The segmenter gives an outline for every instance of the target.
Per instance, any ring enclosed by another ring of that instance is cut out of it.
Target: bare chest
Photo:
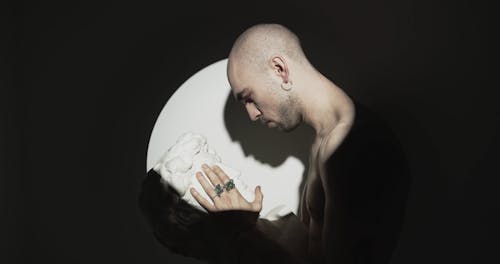
[[[317,222],[321,222],[323,218],[323,210],[325,203],[325,190],[321,180],[321,173],[323,173],[321,166],[320,147],[319,143],[312,146],[311,152],[309,158],[309,166],[303,192],[301,197],[301,201],[302,213],[304,222],[308,223],[311,219]]]
[[[338,130],[338,133],[328,139],[322,140],[318,140],[313,144],[309,158],[309,166],[306,180],[301,198],[301,209],[302,219],[305,223],[309,223],[310,220],[314,220],[317,223],[321,224],[324,218],[325,198],[325,192],[330,186],[322,180],[333,175],[326,175],[326,162],[338,147],[348,132],[348,128],[344,130]]]

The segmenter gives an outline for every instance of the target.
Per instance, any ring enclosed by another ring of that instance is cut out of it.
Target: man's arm
[[[325,190],[325,203],[323,233],[323,247],[326,263],[388,263],[395,247],[400,233],[409,183],[409,171],[404,153],[396,138],[392,135],[390,129],[381,125],[381,122],[366,121],[352,131],[335,152],[324,164],[324,171],[321,175],[322,182]]]
[[[300,245],[306,232],[297,216],[290,214],[275,221],[257,218],[259,213],[248,211],[227,210],[208,214],[183,201],[175,189],[168,185],[164,186],[160,180],[161,176],[153,170],[149,170],[147,177],[143,181],[139,201],[139,205],[149,223],[154,235],[161,244],[178,254],[216,263],[305,263],[302,258],[300,250],[306,248]]]
[[[207,180],[201,173],[197,173],[197,177],[204,190],[213,201],[213,205],[206,200],[192,188],[193,197],[212,215],[221,215],[216,222],[221,223],[219,230],[224,230],[233,223],[244,222],[248,223],[246,228],[238,228],[234,229],[238,234],[233,241],[233,246],[238,245],[238,262],[252,260],[250,263],[275,263],[281,261],[288,263],[304,263],[300,251],[304,249],[305,237],[306,232],[304,227],[296,215],[290,214],[278,221],[271,221],[257,218],[262,208],[263,194],[258,186],[255,191],[255,200],[249,203],[239,192],[237,188],[226,189],[225,194],[217,195],[212,187],[230,181],[229,177],[220,167],[216,166],[210,167],[205,165],[201,167],[210,181],[210,185]],[[242,215],[254,215],[247,221],[239,217]],[[300,241],[289,241],[291,239]],[[234,216],[237,218],[228,217],[229,216]],[[288,240],[283,239],[288,237]]]
[[[341,206],[337,201],[332,192],[328,194],[325,193],[325,199],[324,218],[322,234],[322,250],[324,254],[325,263],[336,263],[341,264],[354,263],[354,261],[348,237],[348,228],[343,218],[344,213]]]
[[[352,156],[351,149],[345,149],[346,142],[338,144],[338,138],[332,137],[327,143],[326,151],[321,154],[321,161],[320,176],[325,196],[325,202],[323,214],[322,239],[322,250],[324,257],[325,263],[346,264],[354,263],[355,258],[353,250],[353,234],[350,221],[348,215],[349,212],[347,207],[345,179],[349,176],[349,160],[344,159],[347,156]]]
[[[343,205],[341,185],[340,181],[335,181],[335,174],[332,167],[326,166],[325,165],[321,178],[324,187],[325,199],[322,234],[322,251],[324,255],[325,263],[347,264],[354,262],[351,256],[348,240],[348,232],[345,219],[346,212]],[[332,160],[329,161],[331,164]]]

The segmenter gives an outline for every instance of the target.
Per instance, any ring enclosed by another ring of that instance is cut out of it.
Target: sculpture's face
[[[240,172],[221,162],[220,158],[213,149],[208,146],[207,141],[202,135],[191,133],[186,133],[181,135],[174,145],[170,147],[153,168],[156,172],[160,174],[163,181],[167,183],[175,189],[180,195],[182,199],[202,211],[206,211],[194,198],[188,190],[193,187],[207,200],[211,202],[211,199],[206,193],[196,178],[196,172],[202,171],[201,167],[202,163],[211,166],[216,164],[233,180],[238,190],[247,201],[254,201],[254,193],[248,186],[242,178]],[[279,205],[263,217],[272,220],[289,213],[291,209],[284,205]]]
[[[237,181],[240,192],[246,192],[246,185],[239,181],[239,172],[222,164],[220,158],[213,149],[209,147],[205,138],[199,134],[191,133],[184,133],[168,150],[153,169],[160,174],[163,180],[169,183],[181,196],[183,200],[204,211],[206,210],[194,199],[188,190],[192,187],[196,188],[201,195],[207,200],[211,200],[203,189],[201,185],[196,178],[196,172],[202,171],[201,165],[206,164],[210,166],[216,164],[222,167],[229,176]]]
[[[203,136],[192,133],[186,133],[181,136],[174,145],[170,147],[154,168],[162,177],[162,179],[169,183],[182,197],[183,199],[200,208],[201,206],[191,197],[190,192],[186,191],[191,187],[197,187],[198,182],[195,176],[196,171],[201,171],[201,165],[204,163],[211,165],[220,162],[220,158],[208,145],[205,138]],[[200,185],[199,188],[198,190],[202,190]]]

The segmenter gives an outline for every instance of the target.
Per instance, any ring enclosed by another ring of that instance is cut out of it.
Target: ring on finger
[[[235,183],[234,185],[233,179],[230,179],[229,181],[224,184],[224,188],[226,191],[230,191],[230,190],[235,188]]]
[[[220,196],[224,191],[224,187],[223,187],[219,184],[217,184],[214,189],[214,190],[216,194],[213,198],[216,196],[220,197]]]

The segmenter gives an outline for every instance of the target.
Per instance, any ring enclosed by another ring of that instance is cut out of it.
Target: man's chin
[[[287,133],[291,132],[297,128],[300,124],[301,123],[298,123],[292,126],[285,126],[287,127],[280,125],[278,125],[277,128],[279,131]]]

